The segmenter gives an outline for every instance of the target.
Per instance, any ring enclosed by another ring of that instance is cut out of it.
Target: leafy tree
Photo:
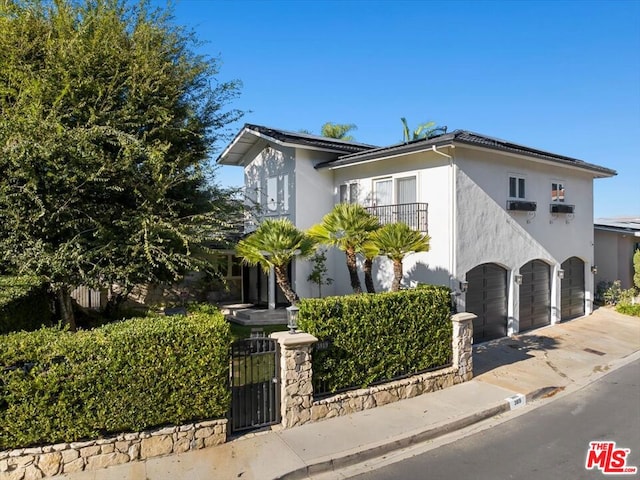
[[[346,262],[350,277],[350,282],[354,293],[362,293],[361,283],[357,271],[357,253],[360,252],[369,234],[379,227],[378,219],[369,213],[361,206],[357,204],[342,204],[334,205],[333,210],[324,216],[321,223],[311,227],[307,233],[317,242],[336,247],[345,252]]]
[[[63,319],[75,327],[69,289],[82,283],[91,286],[120,284],[125,292],[136,283],[174,280],[185,270],[202,266],[196,254],[209,242],[223,241],[233,229],[234,214],[239,204],[225,190],[210,186],[207,159],[215,142],[226,134],[224,127],[242,116],[242,112],[225,107],[239,93],[239,82],[216,82],[219,61],[196,55],[192,49],[197,42],[191,33],[172,24],[169,11],[150,9],[147,1],[134,5],[125,0],[64,1],[10,0],[0,2],[0,221],[0,264],[7,263],[11,269],[48,279],[57,294]]]
[[[299,297],[292,287],[287,274],[287,265],[293,260],[294,256],[308,257],[314,252],[315,244],[313,240],[303,232],[299,231],[288,219],[269,219],[260,224],[257,230],[237,244],[236,251],[238,256],[242,257],[244,263],[251,266],[260,265],[266,273],[273,267],[278,284],[288,301],[293,305],[299,301]]]
[[[348,133],[358,128],[355,124],[335,124],[330,122],[326,122],[321,128],[321,135],[325,137],[339,139],[349,141],[353,141],[354,137]]]
[[[402,261],[409,253],[425,252],[429,250],[429,237],[411,229],[408,225],[400,222],[385,225],[371,235],[372,241],[379,249],[381,254],[385,255],[393,261],[394,275],[394,279],[391,287],[391,291],[399,291],[403,273]]]
[[[441,127],[436,125],[436,123],[432,121],[418,125],[418,127],[412,131],[410,129],[405,118],[404,117],[400,119],[403,125],[403,138],[405,142],[426,138],[430,138],[436,135],[447,133],[447,126]]]
[[[312,271],[307,278],[307,281],[314,283],[318,285],[319,293],[319,297],[322,297],[321,289],[322,285],[330,285],[334,282],[332,278],[327,277],[328,270],[326,266],[326,254],[324,250],[320,249],[309,259],[313,262],[313,267]]]

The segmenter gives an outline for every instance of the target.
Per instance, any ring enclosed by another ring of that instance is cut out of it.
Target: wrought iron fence
[[[414,230],[424,233],[428,232],[428,203],[406,203],[408,204],[385,205],[366,207],[367,211],[378,218],[381,224],[384,225],[389,223],[402,222],[406,224]]]

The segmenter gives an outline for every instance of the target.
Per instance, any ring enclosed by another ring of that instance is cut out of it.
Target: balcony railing
[[[427,226],[428,212],[428,203],[407,203],[409,204],[386,205],[366,207],[367,211],[378,218],[382,225],[390,223],[401,222],[405,223],[414,230],[424,233],[428,232]]]

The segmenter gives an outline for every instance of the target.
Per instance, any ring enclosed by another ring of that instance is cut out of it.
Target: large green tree
[[[287,274],[287,266],[296,256],[307,257],[315,252],[315,242],[303,232],[299,231],[288,219],[268,219],[259,225],[258,229],[237,244],[236,251],[245,264],[252,266],[257,265],[261,266],[264,272],[268,272],[273,267],[277,283],[289,302],[294,306],[299,300],[299,296],[293,289]]]
[[[198,257],[193,253],[208,243],[224,240],[234,225],[229,209],[238,206],[225,190],[212,187],[207,176],[208,155],[228,124],[238,119],[242,113],[226,106],[239,92],[239,82],[217,82],[218,60],[195,55],[196,40],[191,32],[175,26],[168,11],[150,8],[145,0],[135,5],[125,0],[56,1],[6,0],[0,2],[0,235],[0,263],[7,261],[12,269],[36,274],[50,281],[57,295],[64,319],[74,326],[69,291],[75,285],[122,285],[125,290],[135,283],[176,279],[185,269],[198,268]]]
[[[361,252],[365,242],[371,233],[379,227],[378,219],[369,213],[361,205],[340,203],[334,206],[333,210],[323,217],[322,222],[311,227],[307,233],[317,242],[336,247],[345,252],[347,268],[350,276],[350,282],[354,293],[363,293],[357,269],[357,254]]]
[[[385,255],[392,260],[393,264],[394,277],[390,291],[399,291],[403,274],[403,259],[411,253],[424,252],[428,251],[430,247],[429,243],[430,237],[413,230],[404,223],[399,222],[385,225],[375,232],[371,233],[371,240],[378,249],[380,254]]]

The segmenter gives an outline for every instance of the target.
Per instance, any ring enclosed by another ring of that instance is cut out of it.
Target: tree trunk
[[[362,293],[361,283],[358,275],[357,268],[357,263],[355,250],[352,248],[345,250],[347,267],[349,271],[351,285],[353,292],[357,294]]]
[[[375,289],[372,274],[373,258],[365,258],[364,265],[365,285],[368,293],[375,293]]]
[[[64,323],[69,326],[70,331],[75,332],[77,328],[74,315],[72,301],[69,288],[65,284],[57,289],[57,293],[60,309],[61,317]]]
[[[403,278],[403,268],[401,260],[393,260],[393,265],[394,277],[391,288],[391,292],[395,292],[399,291],[402,278]]]
[[[299,301],[299,297],[296,292],[292,289],[287,275],[286,266],[274,266],[274,270],[276,278],[278,285],[281,289],[287,299],[292,305],[296,305]]]

